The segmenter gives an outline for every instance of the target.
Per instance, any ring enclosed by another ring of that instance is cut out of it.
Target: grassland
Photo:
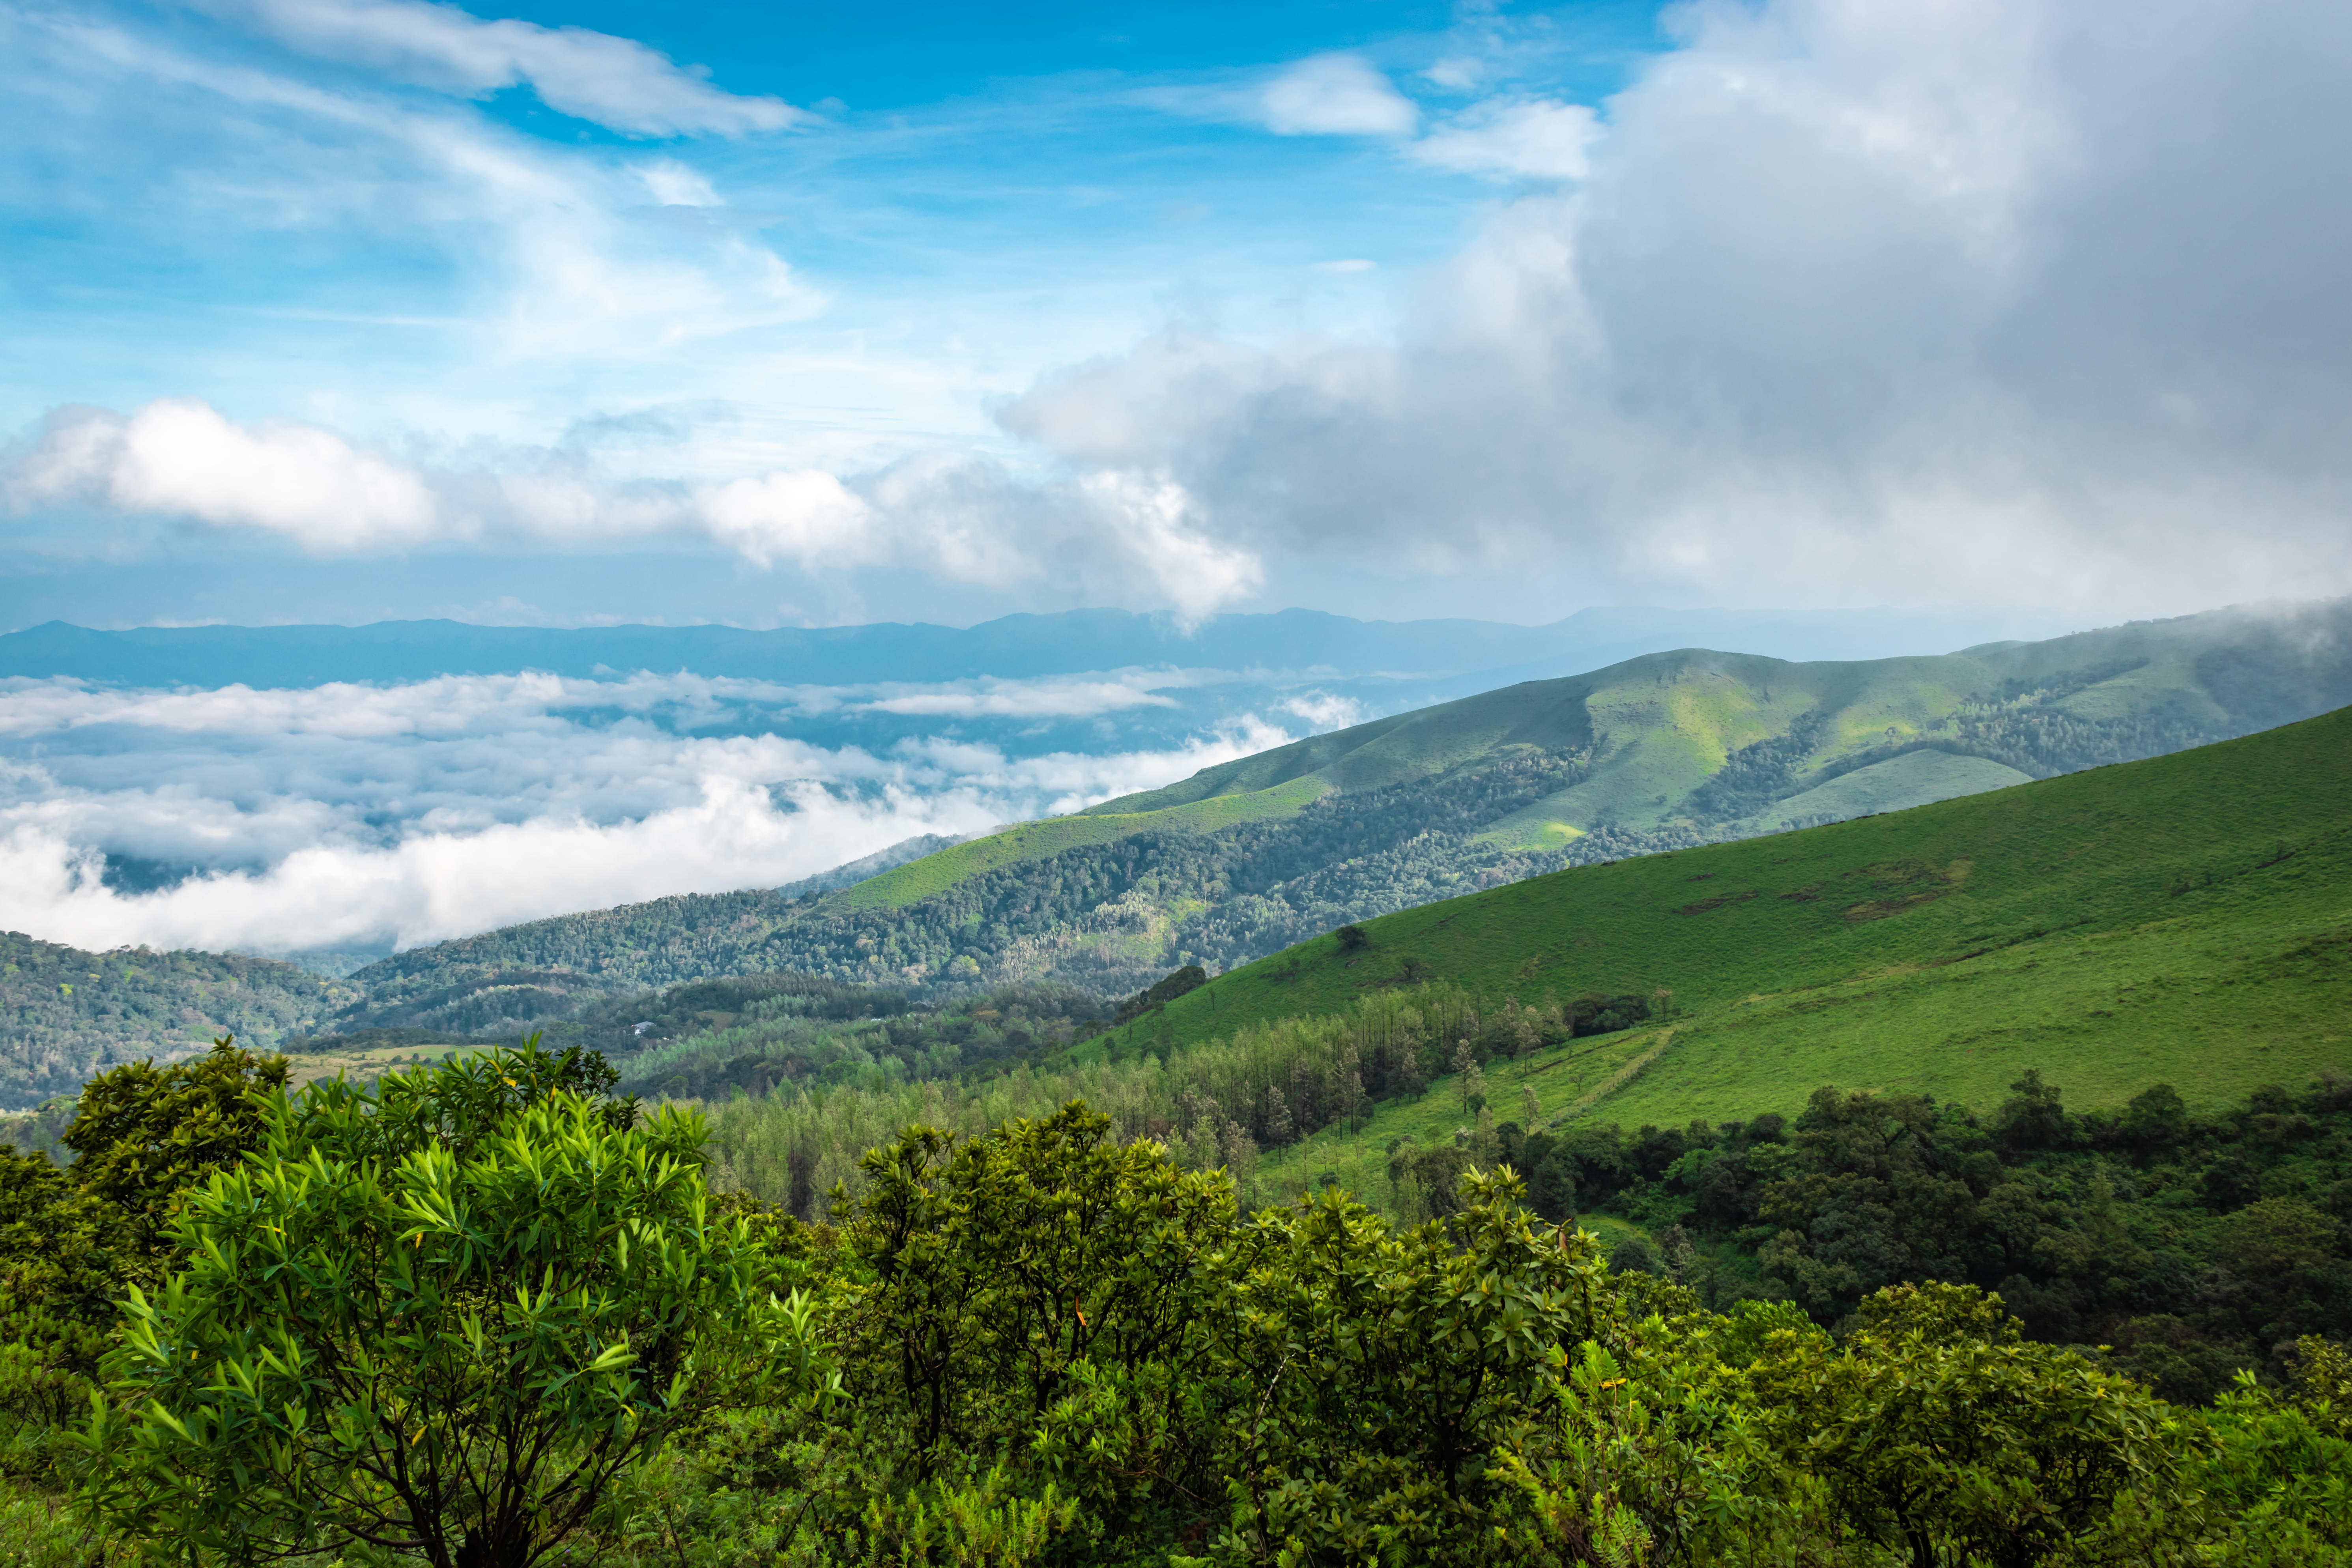
[[[1260,1021],[1340,1011],[1368,991],[1433,973],[1500,1001],[1602,993],[1671,993],[1672,1028],[1569,1044],[1488,1068],[1491,1102],[1511,1116],[1523,1081],[1535,1083],[1548,1122],[1573,1116],[1664,1125],[1797,1109],[1819,1084],[1925,1092],[1984,1107],[2032,1066],[2084,1106],[2115,1105],[2157,1080],[2170,1081],[2192,1105],[2218,1105],[2265,1082],[2301,1083],[2324,1068],[2352,1067],[2352,709],[2239,741],[1865,819],[1566,871],[1367,921],[1368,946],[1352,953],[1327,936],[1234,972],[1171,1004],[1152,1028],[1174,1049]],[[1452,1132],[1443,1084],[1422,1101],[1387,1106],[1354,1137],[1309,1139],[1269,1161],[1268,1175],[1352,1169],[1399,1132]]]

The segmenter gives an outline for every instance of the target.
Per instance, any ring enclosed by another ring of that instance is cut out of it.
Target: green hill
[[[171,1056],[205,1047],[215,1036],[232,1033],[263,1049],[318,1022],[352,1001],[355,988],[275,961],[232,953],[131,950],[93,952],[0,931],[0,1110],[22,1110],[54,1095],[71,1093],[91,1074],[138,1058]]]
[[[1487,1009],[1587,994],[1672,995],[1648,1027],[1568,1042],[1487,1064],[1489,1097],[1507,1113],[1533,1086],[1547,1123],[1580,1118],[1664,1125],[1797,1110],[1818,1085],[1916,1092],[1989,1108],[2027,1068],[2065,1085],[2074,1104],[2112,1107],[2161,1079],[2196,1107],[2218,1106],[2265,1083],[2295,1084],[2352,1067],[2352,709],[2252,737],[1862,820],[1569,870],[1366,921],[1360,949],[1329,935],[1216,979],[1082,1056],[1169,1050],[1276,1020],[1341,1014],[1429,974],[1473,993]],[[1447,1095],[1386,1104],[1354,1135],[1319,1134],[1269,1158],[1271,1173],[1330,1169],[1367,1184],[1389,1140],[1448,1138],[1464,1114]]]
[[[1942,656],[1841,663],[1801,663],[1697,650],[1647,656],[1577,677],[1525,683],[1296,742],[1069,816],[999,830],[815,899],[760,892],[684,898],[535,922],[399,955],[360,973],[371,999],[346,1025],[446,1023],[412,1016],[415,998],[506,985],[505,971],[567,971],[611,991],[713,975],[795,970],[845,982],[934,988],[1055,980],[1106,994],[1130,994],[1181,963],[1227,970],[1334,927],[1548,871],[1916,805],[2221,740],[2352,702],[2352,601],[2276,614],[2229,611]]]

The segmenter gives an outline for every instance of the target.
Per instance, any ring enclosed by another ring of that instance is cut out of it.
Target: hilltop
[[[761,892],[687,897],[535,922],[401,954],[358,973],[371,1003],[346,1021],[359,1027],[429,994],[453,999],[512,970],[563,971],[609,991],[729,973],[796,970],[845,982],[934,988],[1055,980],[1108,994],[1131,993],[1185,963],[1231,969],[1331,928],[1559,868],[1731,840],[1990,791],[2224,739],[2352,702],[2352,605],[2334,604],[2276,616],[2231,611],[1933,657],[1810,664],[1697,650],[1646,655],[1582,675],[1528,682],[1355,726],[1210,769],[1177,784],[964,842],[820,897]]]

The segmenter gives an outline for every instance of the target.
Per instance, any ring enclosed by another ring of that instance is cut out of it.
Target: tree
[[[1638,1346],[1592,1237],[1537,1224],[1510,1170],[1464,1177],[1461,1207],[1445,1222],[1399,1233],[1339,1193],[1264,1215],[1240,1249],[1247,1263],[1228,1356],[1241,1395],[1225,1405],[1229,1524],[1203,1547],[1213,1563],[1435,1563],[1455,1567],[1646,1562],[1653,1543],[1705,1529],[1735,1507],[1745,1479],[1699,1474],[1748,1443],[1727,1421],[1696,1433],[1683,1419],[1696,1389],[1664,1389],[1671,1369]],[[1693,1356],[1694,1383],[1706,1383],[1708,1361]]]
[[[551,1057],[531,1046],[353,1088],[340,1080],[265,1099],[262,1151],[192,1193],[173,1225],[187,1267],[153,1295],[131,1292],[110,1402],[100,1406],[89,1440],[105,1460],[91,1500],[109,1521],[187,1552],[250,1561],[358,1546],[421,1555],[436,1568],[526,1568],[581,1524],[614,1480],[689,1421],[764,1380],[803,1392],[814,1385],[806,1300],[777,1301],[759,1289],[762,1259],[743,1220],[712,1221],[700,1175],[700,1120],[667,1111],[637,1127],[633,1109],[562,1084],[598,1077],[588,1061]]]
[[[215,1172],[234,1166],[261,1142],[265,1122],[252,1091],[279,1089],[288,1081],[289,1065],[284,1056],[258,1057],[223,1037],[203,1056],[157,1069],[149,1059],[130,1063],[92,1079],[80,1094],[75,1116],[60,1140],[75,1155],[73,1184],[90,1197],[118,1210],[130,1229],[130,1242],[143,1255],[158,1251],[180,1198]]]
[[[940,1509],[974,1514],[1077,1509],[1086,1535],[1118,1538],[1203,1512],[1219,1489],[1199,1405],[1217,1322],[1230,1312],[1231,1285],[1219,1252],[1234,1229],[1232,1181],[1215,1171],[1180,1172],[1155,1142],[1118,1143],[1110,1121],[1075,1101],[1047,1119],[1015,1121],[967,1142],[920,1125],[863,1157],[869,1185],[842,1232],[856,1268],[838,1317],[855,1463],[827,1481],[815,1501],[827,1536],[861,1542],[888,1561],[909,1561],[908,1536]]]
[[[1286,1102],[1278,1086],[1269,1085],[1266,1090],[1266,1142],[1270,1146],[1278,1148],[1291,1142],[1296,1135],[1295,1123]]]
[[[2163,1490],[2179,1458],[2164,1432],[2164,1408],[2142,1387],[2057,1347],[2026,1342],[1998,1298],[1964,1285],[1892,1286],[1863,1302],[1861,1326],[1841,1350],[1817,1331],[1778,1330],[1752,1373],[1764,1424],[1790,1465],[1822,1477],[1843,1521],[1861,1536],[1906,1553],[1916,1568],[1962,1561],[2021,1565],[2050,1562],[2107,1527],[2116,1500],[2136,1485]]]
[[[53,1424],[86,1403],[127,1286],[155,1283],[169,1268],[171,1219],[184,1194],[214,1172],[234,1165],[261,1141],[264,1121],[250,1092],[282,1086],[289,1073],[286,1058],[256,1056],[223,1037],[204,1056],[159,1068],[144,1059],[100,1074],[86,1084],[60,1141],[77,1158],[63,1171],[43,1156],[17,1156],[0,1144],[0,1345],[10,1346],[8,1373],[0,1380],[0,1407]]]
[[[1998,1111],[1995,1126],[2009,1147],[2018,1152],[2053,1148],[2063,1142],[2067,1134],[2067,1121],[2058,1089],[2044,1082],[2037,1069],[2028,1069],[2021,1079],[2010,1085],[2013,1094]]]

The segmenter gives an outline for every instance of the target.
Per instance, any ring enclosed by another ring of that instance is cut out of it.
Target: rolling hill
[[[2352,708],[2233,742],[1870,818],[1572,869],[1366,921],[1180,992],[1061,1049],[846,1075],[793,1069],[780,1051],[742,1064],[767,1073],[776,1093],[730,1096],[717,1078],[695,1091],[713,1095],[716,1158],[732,1180],[803,1210],[835,1182],[858,1184],[858,1157],[911,1119],[968,1133],[1076,1098],[1110,1115],[1127,1136],[1153,1136],[1195,1167],[1225,1164],[1257,1202],[1337,1182],[1369,1199],[1412,1205],[1394,1169],[1404,1154],[1418,1164],[1539,1134],[1607,1166],[1636,1149],[1686,1200],[1698,1166],[1673,1166],[1735,1122],[1805,1128],[1793,1120],[1826,1084],[1850,1093],[1933,1098],[1904,1114],[1929,1122],[1969,1107],[1994,1117],[2038,1073],[2043,1090],[2117,1128],[2117,1114],[2161,1084],[2185,1116],[2222,1118],[2282,1150],[2315,1138],[2295,1106],[2352,1106]],[[2241,1172],[2207,1197],[2294,1197]],[[1958,1118],[1945,1128],[1963,1152],[1984,1135]],[[725,1054],[682,1038],[674,1052],[717,1059]],[[2352,1214],[2352,1182],[2326,1193]]]
[[[1131,992],[1183,963],[1229,969],[1340,925],[1562,868],[1724,841],[1988,791],[2239,735],[2352,702],[2352,605],[2336,603],[2286,612],[2229,611],[1935,657],[1805,664],[1698,650],[1647,655],[1580,676],[1528,682],[1339,731],[1210,769],[1177,784],[967,841],[818,898],[759,891],[685,898],[535,922],[400,954],[356,974],[371,998],[346,1024],[382,1023],[425,994],[456,997],[513,969],[563,970],[610,991],[729,973],[799,970],[839,981],[931,988],[1058,980],[1109,994]]]
[[[1862,820],[1569,870],[1366,921],[1360,947],[1328,936],[1218,978],[1107,1040],[1077,1047],[1078,1061],[1175,1052],[1282,1020],[1343,1016],[1426,974],[1470,991],[1486,1009],[1593,994],[1667,995],[1645,1026],[1488,1063],[1489,1098],[1507,1110],[1532,1088],[1549,1125],[1585,1119],[1665,1126],[1799,1110],[1818,1085],[1916,1092],[1990,1109],[2028,1068],[2065,1087],[2072,1104],[2112,1108],[2161,1080],[2200,1109],[2352,1068],[2352,708],[2243,739]],[[1386,1145],[1402,1134],[1444,1142],[1464,1114],[1448,1095],[1384,1104],[1352,1133],[1330,1129],[1268,1158],[1268,1177],[1325,1171],[1372,1192]]]

